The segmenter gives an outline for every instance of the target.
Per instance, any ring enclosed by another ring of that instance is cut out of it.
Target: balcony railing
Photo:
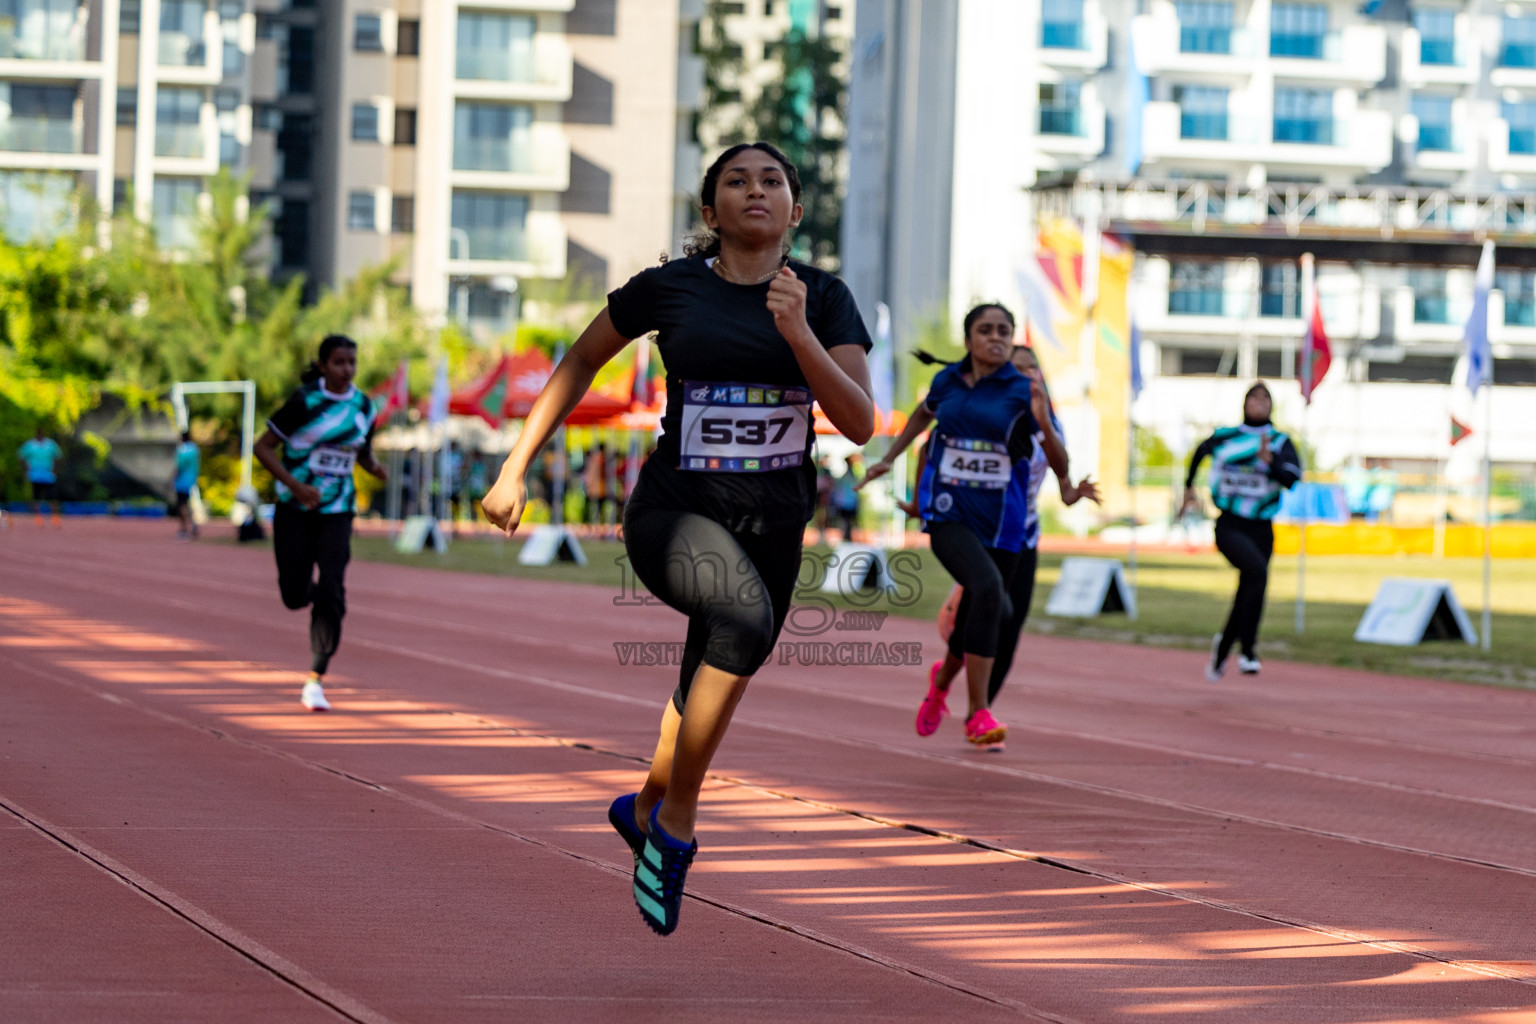
[[[1182,53],[1231,54],[1233,29],[1229,27],[1198,27],[1180,25],[1179,48]]]
[[[1415,323],[1432,324],[1451,324],[1450,304],[1446,295],[1427,294],[1419,293],[1414,295],[1413,306],[1413,318]]]
[[[464,48],[456,51],[456,77],[461,80],[482,80],[506,82],[528,83],[536,80],[536,66],[532,48],[522,48],[516,51],[507,50],[475,49]]]
[[[1446,152],[1456,152],[1455,131],[1451,124],[1428,124],[1421,121],[1419,125],[1417,148],[1421,151]]]
[[[453,144],[453,166],[455,170],[502,172],[509,173],[533,173],[536,165],[534,147],[523,141],[506,138],[472,138],[456,137]]]
[[[1271,36],[1270,56],[1322,60],[1327,56],[1327,34],[1323,33],[1289,34],[1277,33]]]
[[[1206,140],[1226,140],[1228,136],[1228,115],[1212,113],[1181,113],[1180,122],[1180,138]]]
[[[198,125],[160,122],[156,124],[155,145],[155,156],[199,159],[204,155],[205,139],[202,128]]]
[[[1057,135],[1080,136],[1084,134],[1083,129],[1082,111],[1078,108],[1060,108],[1042,107],[1039,112],[1039,132],[1043,135]]]
[[[461,227],[456,225],[451,234],[450,254],[452,258],[492,261],[524,262],[529,259],[530,249],[526,227],[522,225],[476,225]],[[451,244],[454,237],[467,240],[467,244]]]
[[[1536,68],[1536,43],[1511,43],[1505,42],[1500,49],[1500,66],[1515,68]]]
[[[1420,44],[1420,63],[1424,65],[1447,66],[1453,66],[1457,64],[1456,44],[1454,39],[1436,38],[1422,38]]]
[[[85,40],[59,34],[17,33],[12,27],[0,26],[0,58],[61,61],[80,61],[85,59]]]
[[[1287,118],[1275,117],[1273,128],[1273,142],[1278,143],[1296,143],[1316,145],[1333,145],[1335,133],[1333,120],[1329,119],[1303,118]]]
[[[1168,294],[1168,313],[1178,315],[1209,316],[1221,316],[1225,314],[1226,294],[1220,287],[1215,289],[1171,289]]]
[[[202,38],[182,33],[162,32],[159,37],[158,52],[159,67],[202,67],[208,64],[208,50]]]
[[[1070,49],[1086,49],[1084,27],[1081,22],[1042,22],[1041,46],[1045,48]]]
[[[15,152],[73,154],[82,153],[82,132],[74,122],[58,119],[12,117],[0,121],[0,150]]]
[[[1299,318],[1301,314],[1301,297],[1298,291],[1263,291],[1260,297],[1260,316],[1268,318]]]

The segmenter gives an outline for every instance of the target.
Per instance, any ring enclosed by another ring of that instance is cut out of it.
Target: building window
[[[348,229],[356,231],[376,231],[376,201],[374,193],[369,191],[353,191],[349,193],[348,212]]]
[[[457,23],[456,77],[461,80],[487,80],[509,82],[532,82],[535,76],[533,49],[535,22],[533,16],[480,13],[460,10]]]
[[[1291,318],[1301,318],[1301,292],[1298,265],[1292,262],[1265,263],[1261,269],[1260,315],[1264,317]]]
[[[1495,287],[1501,291],[1504,297],[1504,324],[1510,326],[1536,327],[1536,274],[1522,270],[1496,271]]]
[[[1411,110],[1418,122],[1418,133],[1417,146],[1419,150],[1447,152],[1455,150],[1452,110],[1454,101],[1451,96],[1418,94],[1412,97]]]
[[[379,142],[379,108],[373,104],[354,104],[352,108],[352,131],[351,136],[354,141],[371,142]]]
[[[116,125],[132,127],[136,123],[137,107],[137,88],[119,86],[116,98]]]
[[[1333,93],[1329,90],[1323,90],[1277,87],[1275,93],[1273,141],[1325,145],[1333,143]]]
[[[1420,63],[1426,65],[1456,65],[1455,28],[1455,11],[1445,8],[1415,8],[1412,12],[1412,22],[1420,37]]]
[[[262,103],[254,107],[253,116],[253,130],[279,131],[283,128],[284,119],[282,109]]]
[[[1048,48],[1082,49],[1085,45],[1083,26],[1083,0],[1043,0],[1042,13],[1041,46]]]
[[[723,15],[738,15],[745,14],[747,5],[743,2],[724,2],[720,4],[719,13]]]
[[[378,14],[359,13],[355,16],[354,29],[354,50],[361,52],[383,52],[382,19]]]
[[[130,181],[125,178],[115,178],[113,184],[113,211],[125,210],[130,200]]]
[[[194,67],[207,66],[208,60],[204,19],[207,8],[203,0],[161,0],[158,62],[159,66],[178,67]]]
[[[164,248],[177,249],[190,249],[196,244],[197,201],[201,191],[201,183],[196,179],[181,179],[156,176],[153,187],[153,222],[159,244]]]
[[[239,90],[230,88],[222,88],[214,91],[214,99],[215,109],[221,113],[231,113],[237,111],[240,105],[241,97]]]
[[[409,234],[414,232],[414,196],[397,196],[392,198],[391,219],[391,231],[395,234]]]
[[[417,114],[416,109],[402,108],[397,108],[395,112],[393,140],[393,144],[397,146],[416,146]]]
[[[1500,52],[1500,64],[1509,67],[1531,68],[1536,66],[1536,17],[1520,16],[1505,16],[1502,21],[1502,36]]]
[[[119,12],[119,34],[139,34],[141,18],[141,0],[121,0]]]
[[[1224,311],[1224,266],[1219,263],[1182,262],[1173,264],[1170,279],[1168,313],[1177,315],[1220,316]]]
[[[460,102],[455,108],[453,152],[453,167],[457,170],[491,171],[524,173],[533,170],[532,123],[532,108],[527,106]]]
[[[236,135],[221,133],[219,142],[220,164],[226,166],[233,166],[238,165],[240,161],[242,148]]]
[[[396,52],[398,56],[418,56],[420,51],[420,20],[400,20],[397,25],[397,45]]]
[[[1503,102],[1502,107],[1503,118],[1509,126],[1508,145],[1508,152],[1514,154],[1536,154],[1536,101],[1524,101],[1520,102]]]
[[[1039,134],[1078,136],[1082,134],[1081,99],[1081,83],[1067,82],[1063,83],[1042,83],[1039,87]]]
[[[201,158],[204,153],[204,139],[201,121],[203,98],[202,90],[194,88],[176,88],[161,86],[156,93],[156,122],[155,155],[164,157]]]
[[[1327,4],[1305,3],[1275,3],[1272,8],[1270,52],[1272,56],[1320,59],[1324,57],[1329,18]]]
[[[842,11],[841,7],[835,6],[829,6],[825,8],[825,17],[827,21],[840,20],[842,15]]]
[[[1215,350],[1163,348],[1162,353],[1162,373],[1169,376],[1205,376],[1234,377],[1236,369],[1236,360],[1233,353]]]
[[[1429,356],[1409,356],[1398,362],[1369,362],[1367,366],[1367,382],[1428,383],[1450,384],[1456,360],[1452,358]]]
[[[1408,283],[1414,297],[1414,322],[1425,324],[1447,324],[1452,323],[1446,287],[1446,271],[1436,269],[1415,269],[1408,272]]]
[[[1206,86],[1179,86],[1174,89],[1175,102],[1180,106],[1180,123],[1181,139],[1224,140],[1228,138],[1228,89]]]
[[[1180,52],[1227,54],[1231,53],[1231,40],[1233,20],[1233,3],[1217,0],[1179,0],[1176,7],[1180,28]]]
[[[467,191],[455,191],[451,206],[450,259],[521,261],[527,259],[526,220],[530,201],[525,195]]]

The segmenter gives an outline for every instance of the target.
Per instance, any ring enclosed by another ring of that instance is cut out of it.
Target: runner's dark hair
[[[729,161],[746,150],[757,150],[765,153],[781,165],[783,169],[795,204],[800,202],[802,187],[797,168],[778,148],[767,142],[758,141],[751,143],[743,143],[728,148],[706,170],[701,186],[700,197],[700,208],[714,206],[718,181]],[[706,228],[686,241],[683,250],[686,257],[714,257],[720,255],[720,239],[715,232]],[[786,239],[786,258],[788,251],[788,244]]]
[[[337,334],[333,334],[325,337],[320,344],[317,357],[301,374],[301,383],[308,384],[317,381],[323,376],[323,366],[338,348],[350,348],[355,350],[357,346],[356,342],[348,336]]]
[[[968,338],[971,329],[982,314],[989,310],[996,309],[1002,313],[1012,327],[1016,327],[1016,320],[1011,311],[1000,303],[990,302],[977,305],[968,312],[963,322],[963,335]]]

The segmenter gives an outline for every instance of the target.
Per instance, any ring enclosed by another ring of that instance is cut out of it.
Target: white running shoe
[[[1261,669],[1261,663],[1257,656],[1251,658],[1240,654],[1238,661],[1240,673],[1244,675],[1258,675]]]
[[[304,683],[301,693],[301,703],[303,707],[315,712],[321,712],[330,710],[330,705],[326,699],[322,684],[317,677],[311,677]]]
[[[1205,676],[1208,681],[1213,683],[1218,682],[1223,678],[1226,670],[1226,660],[1217,661],[1217,657],[1221,641],[1221,634],[1217,633],[1213,638],[1210,657],[1205,670]]]

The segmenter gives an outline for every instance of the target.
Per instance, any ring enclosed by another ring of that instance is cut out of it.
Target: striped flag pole
[[[1302,348],[1300,380],[1304,391],[1304,405],[1301,438],[1305,449],[1311,400],[1313,361],[1313,349],[1312,328],[1316,304],[1315,281],[1315,261],[1311,252],[1301,255],[1303,321],[1307,326]],[[1309,511],[1308,503],[1303,501],[1300,521],[1294,625],[1295,632],[1299,635],[1304,633],[1306,616],[1305,585],[1306,555],[1306,530]],[[1305,488],[1305,479],[1308,468],[1303,460],[1301,486]]]
[[[1488,385],[1488,394],[1484,397],[1483,468],[1483,595],[1481,647],[1485,652],[1491,650],[1491,437],[1493,393],[1492,356],[1488,335],[1488,298],[1494,281],[1495,251],[1494,243],[1490,240],[1484,242],[1477,268],[1473,307],[1464,332],[1464,340],[1467,369],[1467,383],[1475,399],[1483,385]]]

